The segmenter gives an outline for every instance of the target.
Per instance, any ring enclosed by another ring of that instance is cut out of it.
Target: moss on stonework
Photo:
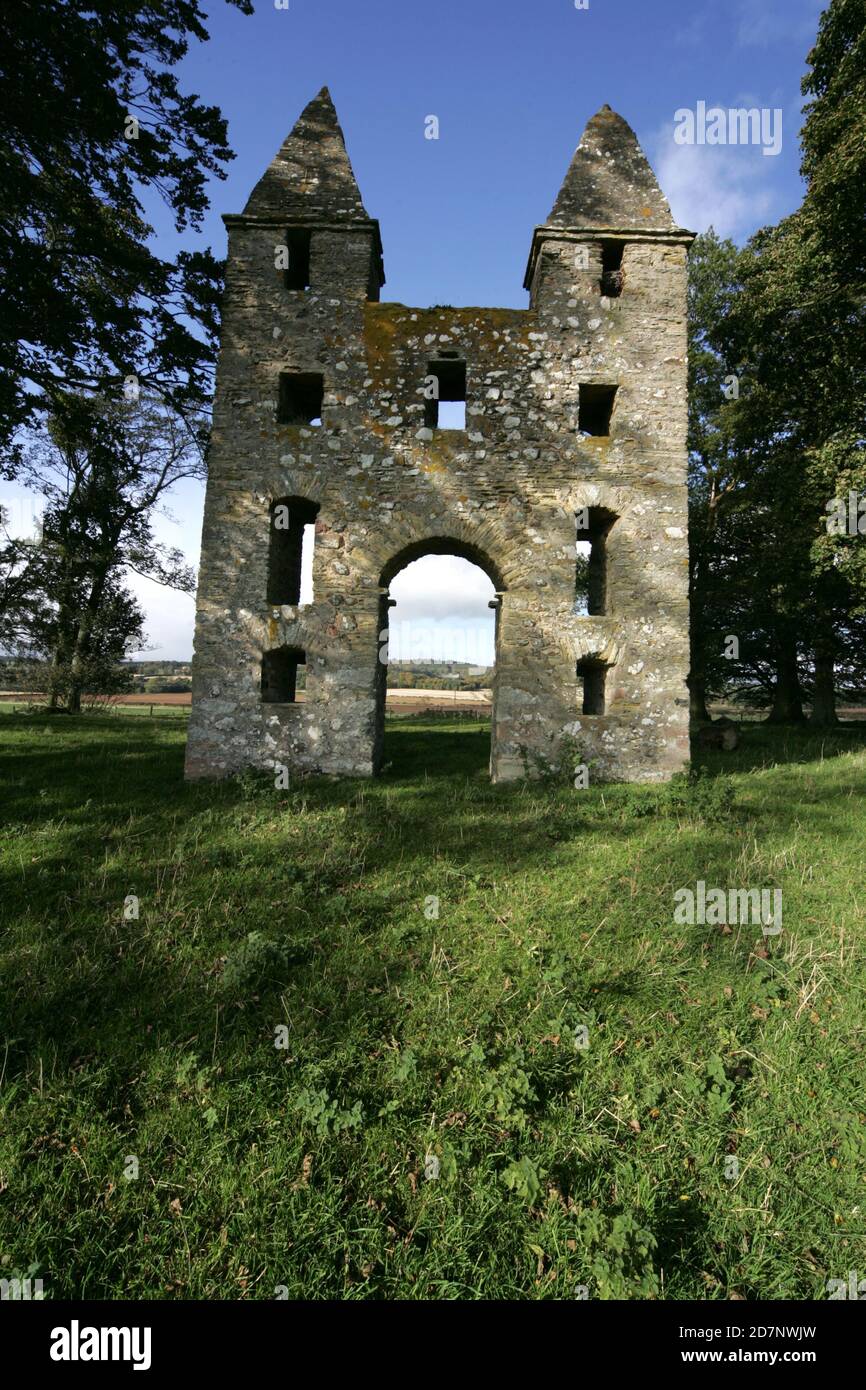
[[[527,334],[537,328],[537,317],[534,311],[488,307],[463,307],[450,309],[418,308],[397,303],[369,303],[364,304],[364,336],[370,371],[378,385],[389,373],[386,362],[390,355],[418,351],[408,347],[408,340],[446,332],[473,348],[480,355],[495,350],[494,332],[513,331],[512,343],[529,347]],[[432,354],[437,350],[437,344],[429,344]]]

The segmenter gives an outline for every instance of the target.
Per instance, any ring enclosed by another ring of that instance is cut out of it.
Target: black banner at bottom
[[[386,1330],[388,1303],[258,1302],[214,1303],[154,1302],[32,1302],[25,1300],[0,1302],[0,1329],[5,1363],[21,1371],[57,1377],[98,1376],[100,1370],[161,1377],[166,1374],[245,1371],[285,1361],[288,1346],[295,1357],[303,1349],[332,1373],[344,1346],[346,1364],[357,1370],[369,1343],[341,1339],[340,1332]],[[770,1371],[796,1366],[810,1368],[822,1375],[856,1362],[863,1335],[862,1315],[844,1304],[861,1299],[840,1299],[821,1303],[735,1302],[679,1303],[570,1301],[567,1308],[552,1306],[539,1313],[540,1321],[523,1327],[562,1332],[561,1354],[569,1359],[579,1350],[581,1362],[593,1355],[613,1370],[700,1371],[713,1365],[727,1368],[759,1366]],[[507,1335],[484,1340],[484,1360],[489,1370],[498,1350],[513,1357],[515,1324],[510,1321]],[[458,1304],[448,1318],[453,1329],[477,1336],[478,1326],[461,1325],[463,1316],[485,1319],[484,1304],[470,1302],[461,1315]],[[395,1351],[407,1333],[406,1312],[411,1305],[402,1303],[400,1328],[394,1328]],[[322,1343],[316,1333],[317,1314],[327,1320],[327,1339]],[[441,1315],[435,1326],[438,1347],[443,1351]],[[548,1342],[543,1353],[546,1361],[557,1352]],[[422,1331],[430,1313],[420,1313]]]

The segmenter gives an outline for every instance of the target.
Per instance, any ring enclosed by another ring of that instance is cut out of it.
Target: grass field
[[[866,1031],[864,1013],[866,727],[816,737],[747,726],[737,753],[704,755],[702,775],[664,787],[489,786],[487,727],[443,719],[389,724],[386,773],[377,783],[308,781],[285,793],[253,775],[214,787],[181,783],[186,716],[172,710],[49,719],[1,711],[3,916],[0,962],[0,1274],[41,1276],[49,1298],[570,1298],[826,1299],[827,1279],[866,1274]],[[773,938],[754,926],[675,926],[673,893],[701,879],[710,885],[783,889],[783,933]]]

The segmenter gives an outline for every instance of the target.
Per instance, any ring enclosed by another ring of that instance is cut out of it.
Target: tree
[[[813,98],[805,108],[802,172],[808,183],[803,204],[793,215],[754,236],[741,263],[743,290],[724,325],[725,342],[742,359],[750,387],[738,404],[735,430],[740,440],[755,444],[757,488],[770,519],[768,552],[774,560],[776,690],[771,718],[781,721],[802,719],[802,680],[813,688],[812,722],[835,721],[834,676],[852,628],[843,620],[866,604],[866,563],[850,536],[827,536],[827,504],[852,489],[866,489],[866,236],[866,9],[861,0],[832,0],[822,17],[802,91]]]
[[[21,461],[17,429],[34,422],[49,395],[68,389],[111,389],[133,374],[180,407],[207,396],[214,353],[221,268],[209,251],[181,252],[174,261],[163,260],[150,245],[142,195],[152,189],[173,212],[177,231],[199,227],[206,205],[206,177],[223,178],[230,158],[225,122],[217,109],[181,92],[174,69],[187,52],[190,39],[207,40],[206,17],[195,0],[55,0],[20,0],[0,8],[0,375],[0,445],[7,474]],[[252,12],[251,0],[227,0],[244,13]]]
[[[11,653],[26,647],[40,603],[39,592],[40,586],[39,575],[42,559],[39,538],[11,536],[7,528],[9,518],[0,506],[0,653]]]
[[[53,593],[49,585],[44,594],[45,604],[38,616],[31,635],[32,651],[46,660],[40,684],[48,696],[50,709],[79,713],[84,695],[103,697],[124,693],[132,688],[132,672],[122,664],[135,650],[140,649],[144,639],[144,614],[134,597],[125,589],[120,573],[112,572],[101,582],[99,606],[90,614],[88,601],[93,587],[82,574],[78,594],[67,593],[64,608],[52,603]]]
[[[62,697],[74,713],[80,709],[82,694],[95,673],[140,646],[142,614],[122,585],[127,570],[186,592],[194,592],[196,578],[179,550],[159,544],[153,535],[153,516],[168,490],[184,478],[203,478],[205,463],[198,442],[178,416],[155,401],[113,403],[74,394],[59,399],[44,435],[26,452],[22,471],[27,484],[46,498],[42,542],[17,555],[24,565],[23,574],[7,577],[8,588],[28,592],[30,608],[18,618],[21,637],[29,647],[49,654],[54,670],[54,704]]]
[[[689,688],[692,719],[708,720],[707,697],[724,686],[730,672],[723,655],[725,636],[742,630],[735,626],[732,577],[736,555],[730,550],[731,526],[724,520],[738,500],[742,500],[744,459],[734,449],[731,430],[731,402],[739,388],[736,362],[725,358],[718,344],[721,326],[739,289],[739,252],[731,240],[721,241],[712,229],[694,242],[690,257],[688,295],[689,366],[689,419],[688,423],[691,634]]]

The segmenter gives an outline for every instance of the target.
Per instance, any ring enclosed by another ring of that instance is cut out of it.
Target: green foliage
[[[220,977],[220,985],[223,992],[230,996],[244,995],[260,989],[273,982],[279,982],[285,971],[288,959],[286,943],[277,941],[259,931],[253,931],[247,935],[237,948],[230,952],[223,965]]]
[[[526,1125],[528,1118],[528,1107],[536,1098],[529,1075],[525,1068],[525,1056],[522,1048],[516,1047],[510,1050],[508,1055],[501,1065],[486,1074],[481,1091],[483,1107],[491,1112],[497,1121],[521,1130]]]
[[[175,678],[153,677],[146,680],[143,684],[144,693],[189,693],[192,688],[190,680]]]
[[[46,498],[43,535],[23,548],[19,542],[0,547],[0,601],[8,603],[0,619],[0,634],[11,648],[44,657],[50,670],[49,693],[53,704],[62,703],[77,713],[84,691],[106,696],[128,688],[128,672],[118,665],[143,643],[143,612],[124,584],[127,570],[190,593],[195,580],[181,553],[156,541],[153,532],[153,513],[166,491],[182,479],[202,475],[203,461],[183,422],[149,398],[119,405],[73,393],[57,398],[44,435],[32,439],[25,450],[27,483]]]
[[[330,1097],[325,1089],[304,1088],[298,1092],[293,1104],[293,1109],[302,1125],[320,1138],[336,1137],[345,1132],[360,1128],[363,1120],[361,1103],[357,1102],[349,1109],[341,1107],[338,1102]]]
[[[643,1299],[658,1297],[659,1283],[652,1258],[658,1244],[656,1237],[631,1214],[621,1213],[613,1217],[594,1210],[583,1211],[579,1224],[583,1246],[587,1251],[589,1279],[597,1297],[603,1300]]]
[[[534,1164],[530,1159],[524,1157],[509,1164],[502,1176],[503,1184],[528,1206],[532,1207],[537,1201],[541,1193],[541,1183]]]
[[[813,723],[834,723],[834,691],[862,687],[866,678],[866,569],[859,537],[828,535],[826,504],[853,491],[866,496],[866,457],[863,450],[863,401],[866,396],[866,63],[866,13],[861,0],[832,0],[822,15],[802,91],[810,97],[801,138],[806,191],[802,206],[776,226],[759,231],[742,251],[710,234],[697,240],[691,255],[689,297],[690,375],[691,694],[697,715],[708,692],[761,703],[772,700],[774,719],[801,720],[804,695],[811,699]],[[722,656],[726,633],[738,636],[741,651],[733,663]],[[728,401],[721,390],[727,373],[736,375],[738,395]]]
[[[225,165],[231,158],[223,116],[180,89],[176,70],[193,40],[206,41],[205,17],[196,0],[144,0],[135,6],[96,2],[85,7],[65,0],[48,5],[23,0],[0,8],[0,75],[6,96],[0,127],[3,232],[0,272],[5,288],[0,315],[0,438],[8,446],[7,463],[16,461],[15,431],[33,417],[60,385],[119,391],[125,376],[135,373],[174,397],[175,405],[207,397],[213,360],[221,269],[209,251],[183,251],[172,262],[157,255],[144,213],[143,190],[156,190],[171,213],[178,231],[201,226],[209,177],[225,178]],[[249,0],[229,0],[245,13],[253,12]],[[130,115],[140,123],[133,139]]]

